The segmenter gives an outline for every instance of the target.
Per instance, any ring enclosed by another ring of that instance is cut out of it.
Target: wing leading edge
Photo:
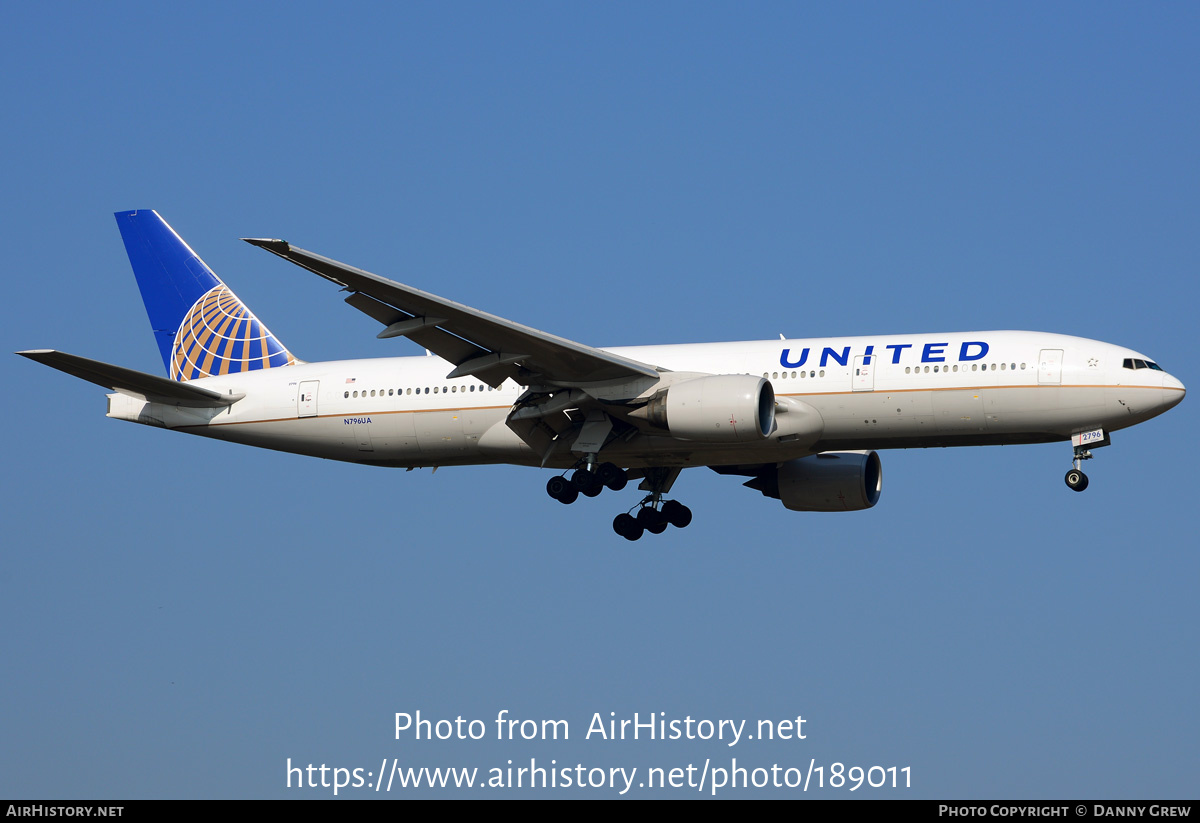
[[[561,387],[577,387],[642,378],[659,378],[659,371],[653,366],[528,327],[295,247],[283,240],[243,238],[248,243],[261,247],[352,292],[344,301],[385,325],[379,337],[405,336],[456,366],[447,377],[473,376],[496,387],[510,377],[525,385],[532,382]]]

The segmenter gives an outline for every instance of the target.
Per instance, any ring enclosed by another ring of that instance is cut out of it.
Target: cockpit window
[[[1150,369],[1158,371],[1165,371],[1156,363],[1139,359],[1125,358],[1123,362],[1123,368],[1132,370],[1145,369]]]

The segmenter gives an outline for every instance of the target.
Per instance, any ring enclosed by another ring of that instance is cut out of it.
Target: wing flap
[[[223,394],[185,382],[180,382],[122,367],[54,350],[28,350],[17,354],[89,382],[114,391],[141,396],[150,401],[170,405],[200,408],[217,408],[229,406],[246,395],[241,393]]]
[[[398,332],[458,367],[483,356],[496,355],[496,364],[485,372],[489,378],[502,380],[505,374],[516,376],[522,370],[531,376],[556,385],[583,385],[643,377],[659,377],[653,366],[543,332],[382,277],[292,246],[283,240],[244,238],[247,242],[267,250],[354,293],[346,301],[388,327],[401,323]],[[429,318],[429,325],[410,324],[405,321]],[[386,306],[396,311],[393,315],[385,310]]]

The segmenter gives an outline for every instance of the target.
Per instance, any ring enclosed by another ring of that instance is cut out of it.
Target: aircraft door
[[[1038,380],[1039,385],[1061,385],[1063,350],[1059,349],[1042,349],[1039,357]]]
[[[358,451],[374,451],[374,447],[370,431],[371,427],[370,418],[363,418],[361,422],[354,424],[354,428],[357,440],[357,445]]]
[[[297,417],[300,418],[317,416],[317,397],[319,386],[319,381],[304,381],[299,384],[297,395]]]
[[[874,391],[874,355],[860,355],[853,358],[852,389],[856,391]]]

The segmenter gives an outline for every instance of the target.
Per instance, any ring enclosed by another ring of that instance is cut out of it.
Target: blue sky
[[[159,374],[162,367],[111,212],[156,208],[298,356],[311,360],[420,353],[344,305],[333,287],[236,239],[270,235],[536,327],[596,346],[1016,327],[1061,332],[1130,345],[1195,386],[1200,13],[1190,4],[821,5],[607,4],[205,4],[9,4],[0,12],[7,287],[1,334],[8,351],[47,346]],[[1065,489],[1069,445],[885,452],[882,502],[850,516],[795,513],[707,470],[684,473],[674,493],[697,512],[692,527],[631,545],[608,526],[636,492],[561,506],[544,495],[544,473],[508,466],[400,473],[261,451],[105,420],[103,391],[9,355],[3,368],[5,449],[0,795],[44,797],[328,797],[330,791],[286,789],[286,761],[375,770],[385,757],[416,766],[573,765],[639,768],[701,764],[910,766],[913,797],[1194,797],[1200,750],[1195,472],[1188,445],[1194,402],[1115,437],[1087,467],[1092,486],[1080,496]],[[805,716],[805,741],[584,741],[593,713],[758,720]],[[568,720],[569,742],[395,740],[394,713],[491,721],[502,708],[517,718]],[[591,789],[536,792],[535,796],[616,796]],[[892,796],[884,790],[824,791],[815,796]]]

